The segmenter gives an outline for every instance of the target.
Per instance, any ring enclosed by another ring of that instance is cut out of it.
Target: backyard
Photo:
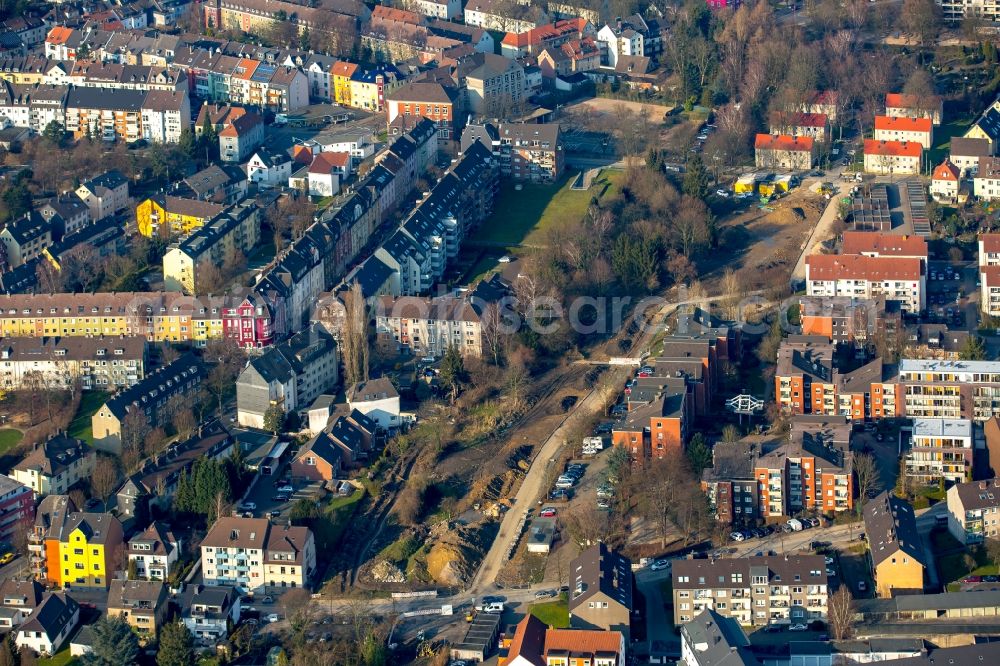
[[[549,602],[537,604],[530,607],[530,614],[536,617],[550,627],[559,629],[570,627],[569,621],[568,600],[565,593],[561,593],[559,599]]]
[[[100,391],[89,391],[83,393],[78,410],[68,429],[68,435],[80,439],[93,446],[92,417],[108,399],[108,394]]]
[[[970,547],[967,552],[958,541],[949,533],[945,530],[934,530],[930,536],[938,568],[939,579],[948,591],[960,591],[962,587],[961,579],[968,576],[982,576],[997,575],[998,569],[997,564],[991,561],[987,549],[982,547]]]
[[[0,429],[0,455],[4,455],[20,442],[23,437],[23,433],[18,430],[9,428]]]

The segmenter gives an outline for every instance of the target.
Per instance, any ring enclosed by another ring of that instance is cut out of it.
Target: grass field
[[[569,627],[569,620],[568,601],[563,593],[559,600],[533,605],[530,609],[530,613],[549,626],[558,629]]]
[[[79,663],[77,659],[71,655],[69,647],[68,647],[51,657],[38,659],[38,666],[67,666]]]
[[[571,173],[559,183],[549,185],[524,183],[521,190],[516,190],[513,183],[507,182],[502,186],[497,199],[494,213],[478,230],[472,240],[497,245],[515,246],[522,244],[537,246],[544,245],[546,232],[552,228],[576,222],[583,218],[593,197],[608,198],[618,195],[625,173],[615,170],[602,170],[594,180],[590,189],[583,191],[570,189],[578,173]]]
[[[969,128],[974,120],[971,118],[957,118],[945,123],[938,127],[934,128],[933,137],[933,147],[929,152],[928,160],[931,168],[940,164],[949,153],[951,139],[956,136],[962,136]]]
[[[0,429],[0,456],[6,453],[12,448],[18,444],[23,438],[23,433],[18,430],[7,428]]]
[[[91,424],[91,416],[107,401],[109,394],[98,391],[84,392],[76,414],[68,429],[68,434],[73,437],[81,439],[89,444],[93,445],[93,436]]]

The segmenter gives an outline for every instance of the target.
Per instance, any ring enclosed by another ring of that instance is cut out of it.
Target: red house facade
[[[271,309],[259,295],[249,295],[238,304],[234,306],[223,308],[222,314],[224,335],[228,338],[236,340],[241,347],[248,348],[260,348],[271,345],[275,341],[274,321]]]

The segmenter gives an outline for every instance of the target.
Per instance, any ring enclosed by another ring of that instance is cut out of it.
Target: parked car
[[[266,618],[269,623],[274,623],[279,621],[280,619],[279,615],[276,613],[271,613]]]
[[[983,576],[974,575],[965,577],[960,581],[963,583],[978,583],[983,582]]]
[[[294,492],[294,490],[293,486],[289,485],[284,485],[278,488],[278,493],[286,493],[290,494],[290,493]]]
[[[574,487],[576,480],[571,477],[559,477],[555,484],[555,488],[560,489],[568,489]]]
[[[821,541],[817,540],[810,543],[810,549],[816,550],[829,547],[832,545],[831,542],[825,541]]]
[[[546,507],[542,509],[539,515],[542,517],[555,517],[557,513],[556,509],[552,507]]]
[[[716,191],[716,195],[721,197],[724,198],[729,198],[730,196],[729,192],[725,190],[721,189],[717,189]]]
[[[829,577],[836,577],[837,574],[835,570],[831,568],[827,568],[826,571],[826,575]]]
[[[600,498],[602,499],[598,499],[596,504],[598,509],[605,510],[611,510],[611,505],[608,499]]]
[[[829,566],[834,564],[834,559],[835,558],[827,556],[829,557],[825,557],[825,564]]]
[[[857,590],[860,592],[866,592],[867,590],[867,583],[864,581],[859,581],[857,584]]]
[[[734,541],[741,542],[745,540],[745,537],[743,533],[739,531],[735,531],[730,534],[730,539]]]
[[[670,565],[670,561],[665,559],[654,561],[650,567],[651,571],[659,571],[668,568]]]
[[[535,599],[543,599],[555,597],[558,595],[558,591],[551,589],[547,590],[540,590],[535,593]]]
[[[250,501],[244,503],[239,507],[243,510],[252,511],[256,510],[257,506],[255,502]]]
[[[499,263],[510,263],[516,258],[509,255],[504,255],[498,259]]]
[[[805,624],[797,623],[789,626],[789,631],[793,631],[797,632],[804,631],[808,628]]]

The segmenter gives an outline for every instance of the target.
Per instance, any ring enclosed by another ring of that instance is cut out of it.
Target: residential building
[[[134,565],[137,577],[157,581],[167,581],[178,560],[181,543],[161,522],[153,521],[145,530],[129,539],[128,544],[128,562],[130,567]]]
[[[26,531],[33,525],[35,518],[34,496],[31,488],[25,484],[9,476],[0,475],[0,541],[10,544],[12,535]]]
[[[122,454],[123,442],[128,441],[132,435],[131,430],[141,423],[142,427],[154,428],[164,423],[167,416],[166,411],[171,398],[178,396],[184,398],[192,396],[200,387],[205,368],[199,359],[191,353],[187,354],[147,375],[139,382],[117,393],[101,406],[92,418],[92,428],[95,448],[118,455]],[[129,418],[130,413],[137,413],[138,417]]]
[[[524,69],[518,62],[498,55],[485,53],[475,53],[462,63],[465,68],[465,77],[469,111],[475,115],[494,117],[507,117],[511,111],[520,107],[526,98],[525,88]]]
[[[838,118],[838,113],[841,99],[838,92],[833,90],[825,90],[823,91],[817,91],[807,96],[806,101],[801,104],[798,110],[804,113],[818,114],[822,114],[826,115],[831,123],[836,123]]]
[[[191,113],[190,100],[186,90],[177,91],[151,90],[145,94],[141,112],[142,138],[148,141],[156,143],[179,143],[182,133],[186,130],[191,130]]]
[[[920,143],[890,140],[865,139],[864,148],[864,168],[866,172],[882,175],[916,175],[920,174],[923,147]]]
[[[947,490],[948,529],[952,536],[963,545],[981,544],[986,538],[997,538],[1000,534],[1000,480],[994,478],[987,480],[957,483]]]
[[[513,5],[506,5],[488,0],[473,0],[465,5],[463,15],[465,24],[495,31],[522,33],[550,22],[549,18],[541,8],[517,3]]]
[[[290,471],[293,477],[306,479],[313,481],[329,482],[338,478],[343,468],[342,463],[343,454],[335,441],[321,429],[319,433],[309,440],[295,456],[290,463]],[[323,428],[327,427],[324,421]]]
[[[973,194],[979,199],[991,201],[1000,199],[1000,157],[980,157],[978,167],[973,180]]]
[[[411,296],[407,297],[383,296],[379,299],[376,314],[376,335],[379,348],[390,354],[411,355],[415,357],[441,357],[449,347],[456,347],[463,356],[479,358],[483,353],[483,316],[489,306],[485,303],[479,303],[465,295],[457,294],[432,298]]]
[[[653,390],[649,399],[645,404],[630,409],[623,423],[616,424],[612,432],[613,445],[624,447],[633,458],[647,460],[653,458],[662,459],[678,455],[683,451],[691,425],[693,406],[684,379],[680,378],[675,381],[664,381]]]
[[[742,440],[734,443],[717,442],[712,449],[713,465],[703,470],[701,482],[702,491],[706,493],[711,508],[716,519],[724,524],[739,525],[753,524],[759,516],[759,504],[760,490],[755,473],[755,465],[757,454],[757,448],[748,442]]]
[[[143,235],[149,237],[169,231],[169,235],[187,235],[222,213],[226,207],[223,203],[169,195],[158,195],[142,201],[136,208],[137,230]],[[165,227],[164,231],[160,231],[161,227]]]
[[[917,95],[893,93],[888,93],[885,97],[886,116],[892,118],[926,118],[931,120],[933,124],[937,126],[941,125],[943,116],[943,101],[941,97],[934,95],[923,97]]]
[[[416,2],[412,5],[413,9],[428,17],[432,17],[448,21],[452,21],[462,16],[462,2],[459,0],[416,0]]]
[[[181,596],[180,604],[182,620],[198,644],[212,646],[228,638],[231,627],[239,624],[241,613],[240,593],[232,587],[216,586],[206,586],[201,584],[187,585]]]
[[[43,598],[45,589],[37,580],[17,580],[9,578],[0,584],[0,629],[8,632],[25,621],[40,604]]]
[[[65,235],[71,235],[79,231],[91,223],[90,210],[75,194],[66,193],[45,201],[35,209],[45,219],[51,221],[56,218],[60,220],[58,229]]]
[[[116,504],[115,513],[123,523],[123,526],[127,532],[131,533],[136,525],[145,525],[148,521],[148,513],[150,494],[149,489],[142,483],[142,477],[136,474],[127,477],[115,493]]]
[[[372,421],[379,427],[386,430],[397,428],[409,420],[402,416],[400,409],[400,395],[388,377],[382,377],[361,382],[352,386],[346,391],[346,399],[351,409],[358,411]]]
[[[874,123],[874,139],[881,142],[917,143],[926,150],[930,150],[933,145],[933,125],[930,117],[893,116],[880,116],[876,115]]]
[[[750,649],[750,642],[738,621],[731,617],[722,615],[712,609],[706,609],[681,626],[681,663],[685,666],[759,666],[760,662]]]
[[[76,190],[76,195],[88,205],[91,220],[98,221],[116,214],[129,206],[129,190],[128,181],[120,172],[112,170],[81,184]]]
[[[783,112],[775,112],[770,115],[769,130],[771,135],[786,135],[794,137],[804,136],[811,137],[814,141],[822,143],[826,142],[830,131],[829,120],[826,115],[821,113]]]
[[[757,166],[763,168],[797,170],[810,170],[816,158],[815,140],[810,136],[792,136],[785,134],[774,135],[768,134],[757,134],[755,141],[755,162]]]
[[[569,619],[571,628],[579,629],[601,630],[620,633],[629,644],[631,615],[634,601],[634,581],[630,560],[603,543],[599,543],[585,550],[570,563]]]
[[[247,196],[247,180],[246,173],[239,166],[228,164],[211,164],[205,168],[183,179],[182,183],[176,184],[171,192],[176,195],[201,201],[212,201],[217,203],[230,204],[236,203]]]
[[[382,431],[377,423],[357,409],[351,409],[348,405],[347,410],[337,410],[342,414],[334,417],[333,423],[326,427],[306,445],[316,452],[323,452],[323,460],[317,455],[300,455],[292,463],[293,474],[314,480],[328,480],[322,477],[328,474],[333,474],[341,469],[355,467],[368,460]],[[329,465],[329,473],[322,468]]]
[[[562,176],[564,168],[564,154],[560,125],[555,123],[522,124],[516,123],[495,125],[488,123],[481,125],[470,125],[462,135],[462,150],[466,151],[472,143],[478,141],[491,150],[498,162],[502,176],[535,182],[557,182]]]
[[[382,113],[385,109],[385,103],[388,95],[397,88],[403,84],[404,77],[392,64],[383,64],[365,69],[357,68],[351,76],[350,87],[350,107],[361,109],[373,113]]]
[[[957,202],[959,198],[961,170],[949,160],[947,159],[934,169],[930,189],[930,194],[936,201],[953,204]]]
[[[201,561],[204,580],[207,585],[230,585],[238,588],[243,592],[256,592],[284,588],[307,587],[316,571],[316,551],[313,536],[309,528],[284,525],[271,525],[267,519],[222,517],[213,524],[201,544]]]
[[[621,632],[586,629],[552,629],[529,612],[516,627],[507,650],[506,661],[501,656],[500,663],[504,666],[529,666],[566,664],[576,666],[587,664],[594,666],[624,666],[626,662],[626,638]]]
[[[614,25],[606,24],[597,32],[596,38],[601,44],[606,53],[606,64],[612,68],[616,68],[620,61],[625,58],[652,56],[663,47],[659,43],[659,36],[650,24],[638,14],[616,20]]]
[[[949,160],[960,170],[962,177],[973,177],[978,170],[979,159],[990,155],[991,146],[989,140],[980,138],[953,137],[950,142]]]
[[[904,402],[904,414],[911,418],[935,418],[968,419],[981,422],[1000,414],[1000,363],[993,361],[945,361],[910,359],[904,358],[899,362],[898,381]]]
[[[824,413],[824,401],[830,402],[830,410],[835,407],[832,393],[835,386],[833,357],[835,348],[824,336],[791,336],[781,344],[779,348],[775,373],[775,401],[785,410],[795,414]]]
[[[279,187],[286,184],[292,172],[292,160],[286,153],[273,151],[265,147],[260,147],[252,155],[247,164],[247,173],[249,181],[256,184],[261,188],[268,188]]]
[[[237,416],[239,424],[246,427],[264,428],[265,415],[270,407],[278,406],[285,414],[302,411],[324,392],[337,383],[339,359],[336,346],[331,336],[319,324],[315,324],[294,335],[287,341],[270,348],[263,354],[252,359],[237,379]]]
[[[155,637],[165,621],[168,610],[168,592],[164,581],[123,580],[118,579],[111,581],[107,602],[107,613],[109,617],[121,617],[140,636]]]
[[[865,255],[814,255],[806,256],[806,289],[809,296],[831,297],[844,296],[868,299],[883,297],[888,301],[896,301],[904,311],[915,314],[923,311],[926,306],[926,273],[920,259],[907,257],[885,256],[874,257]]]
[[[6,390],[15,390],[24,386],[26,381],[40,382],[44,387],[63,390],[78,386],[84,390],[112,390],[133,385],[144,377],[146,366],[146,341],[137,337],[120,337],[114,338],[100,336],[96,337],[42,337],[38,338],[18,337],[7,337],[0,340],[0,384]]]
[[[547,47],[537,56],[537,62],[543,77],[550,79],[558,77],[567,77],[577,74],[597,70],[601,63],[601,51],[594,39],[590,36],[583,39],[570,40],[557,47]]]
[[[875,582],[876,594],[881,597],[890,597],[900,594],[922,593],[924,588],[924,551],[912,507],[905,501],[885,491],[864,505],[863,512],[866,534]]]
[[[46,219],[37,212],[31,211],[22,216],[8,222],[0,233],[0,243],[2,243],[8,268],[16,268],[28,262],[41,256],[43,251],[52,244],[54,236],[60,237],[56,224],[62,221],[58,218]]]
[[[79,605],[66,593],[50,592],[25,622],[18,627],[14,643],[21,650],[32,650],[41,656],[51,656],[59,652],[76,628],[79,621]]]
[[[800,296],[799,301],[802,336],[821,336],[834,343],[851,345],[864,350],[878,335],[897,330],[901,325],[899,309],[893,306],[894,302],[887,303],[883,297],[872,299],[857,298],[848,296],[829,297],[811,296]]]
[[[331,68],[331,76],[333,84],[334,96],[334,102],[342,106],[349,107],[353,106],[351,98],[351,80],[360,65],[344,61],[337,61]]]
[[[388,94],[386,104],[387,122],[390,126],[398,122],[406,129],[413,124],[410,118],[425,118],[435,123],[438,131],[438,140],[443,143],[454,141],[460,137],[464,121],[464,102],[462,92],[459,88],[436,81],[410,81]]]
[[[690,622],[705,610],[712,610],[725,617],[736,619],[741,625],[759,627],[771,624],[794,624],[826,619],[828,604],[828,580],[823,555],[776,555],[735,558],[674,560],[672,568],[674,624],[681,625]]]
[[[244,162],[264,141],[265,133],[263,120],[257,114],[247,113],[234,120],[218,132],[220,159],[226,162]]]
[[[51,547],[54,551],[52,558],[54,562],[58,561],[58,540],[70,514],[76,512],[77,508],[67,495],[48,495],[43,497],[36,508],[34,522],[27,533],[28,549],[28,560],[32,577],[39,581],[49,581],[48,568],[49,554],[47,550]]]
[[[1000,96],[989,107],[988,106],[976,121],[963,136],[965,138],[980,139],[988,141],[990,146],[988,155],[997,155],[1000,144]]]
[[[949,484],[971,481],[973,477],[974,450],[973,423],[967,419],[917,418],[913,420],[910,448],[904,455],[904,472],[910,487],[935,486],[942,482]]]
[[[58,434],[39,444],[22,460],[13,467],[11,474],[14,480],[30,488],[37,497],[53,494],[63,494],[80,482],[91,477],[96,459],[96,454],[81,440],[70,437],[64,434]]]
[[[121,524],[116,517],[109,513],[74,512],[70,514],[58,535],[51,534],[46,537],[46,569],[49,582],[66,588],[98,588],[107,589],[113,576],[122,567],[124,553],[123,530]]]
[[[106,218],[105,220],[84,226],[74,233],[63,236],[62,240],[54,243],[44,250],[42,256],[58,271],[62,271],[66,261],[72,258],[86,258],[94,256],[102,260],[106,257],[124,254],[126,249],[125,228],[112,218]],[[77,202],[82,206],[82,202]]]
[[[538,55],[546,49],[556,48],[572,40],[578,40],[588,37],[600,37],[586,18],[575,17],[536,27],[524,32],[507,32],[501,43],[501,54],[505,57],[512,59],[518,59],[530,55]]]
[[[165,289],[169,291],[182,291],[188,295],[202,294],[225,286],[212,284],[204,285],[204,271],[210,267],[214,274],[235,257],[249,255],[258,242],[260,233],[260,210],[253,201],[247,201],[227,208],[224,212],[169,246],[162,260]]]

